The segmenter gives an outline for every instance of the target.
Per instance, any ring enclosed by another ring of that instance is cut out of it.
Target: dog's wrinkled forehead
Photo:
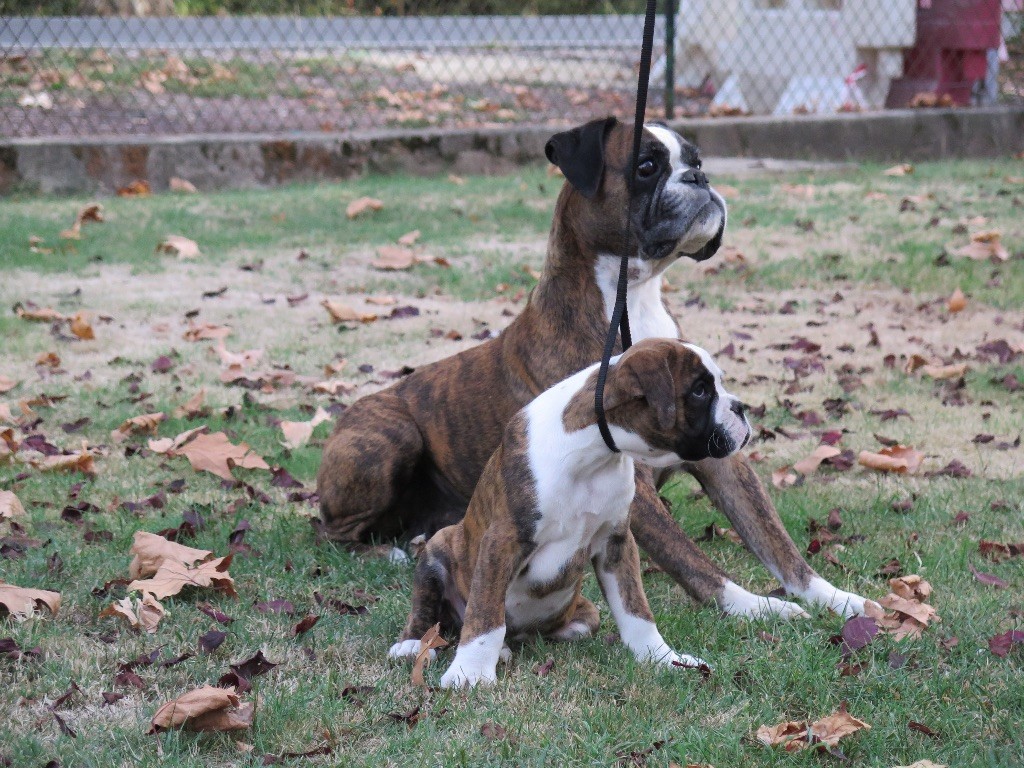
[[[700,168],[701,162],[697,148],[674,131],[664,126],[656,124],[645,124],[645,131],[655,139],[647,147],[655,151],[667,153],[673,171],[689,168]]]
[[[721,384],[723,372],[709,352],[702,348],[686,342],[684,346],[696,354],[700,360],[702,365],[713,378],[717,389],[721,389]]]

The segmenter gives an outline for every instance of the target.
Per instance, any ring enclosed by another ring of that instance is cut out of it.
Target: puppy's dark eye
[[[698,158],[695,162],[694,164],[694,168],[698,170],[702,169],[702,161]]]
[[[640,162],[637,167],[637,176],[644,179],[649,178],[655,174],[657,170],[657,163],[651,159],[647,159]]]
[[[696,399],[704,399],[707,395],[707,390],[703,382],[698,382],[691,388],[690,395]]]

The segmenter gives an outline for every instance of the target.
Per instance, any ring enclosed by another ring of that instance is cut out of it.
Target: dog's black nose
[[[702,171],[695,169],[687,169],[682,173],[680,178],[683,183],[690,183],[695,184],[699,187],[707,187],[709,182],[707,177]]]
[[[731,406],[732,412],[736,414],[740,419],[744,418],[745,411],[747,406],[739,400],[734,400]]]

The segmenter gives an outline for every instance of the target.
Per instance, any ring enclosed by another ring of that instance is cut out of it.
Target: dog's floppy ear
[[[618,122],[616,118],[612,116],[592,121],[567,131],[556,134],[545,145],[545,153],[549,161],[558,167],[570,184],[586,198],[591,199],[596,195],[600,185],[604,169],[604,151],[608,130]]]
[[[668,357],[654,350],[632,355],[617,365],[605,402],[606,411],[633,400],[644,399],[650,408],[654,410],[659,428],[669,430],[675,425],[677,412],[676,403],[675,380],[671,370]]]

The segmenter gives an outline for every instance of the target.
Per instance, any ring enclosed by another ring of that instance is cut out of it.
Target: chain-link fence
[[[631,113],[643,21],[641,0],[533,0],[520,15],[501,15],[508,6],[495,0],[19,0],[0,0],[0,136],[23,137],[371,130],[434,127],[466,128],[519,123],[565,123],[605,114]],[[1022,0],[668,0],[660,4],[649,116],[781,115],[1024,101],[1024,45],[1021,38]]]

